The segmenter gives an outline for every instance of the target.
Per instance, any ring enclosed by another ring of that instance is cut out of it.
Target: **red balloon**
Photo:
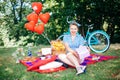
[[[48,21],[50,17],[50,15],[47,11],[45,14],[39,14],[39,18],[42,22],[46,24]]]
[[[42,5],[43,6],[41,2],[33,2],[32,4],[32,8],[38,15],[41,11],[42,9]]]
[[[27,15],[27,20],[30,21],[34,21],[36,24],[38,21],[38,15],[35,13],[29,13],[31,14]]]
[[[34,31],[39,34],[42,34],[44,31],[44,24],[42,23],[40,24],[36,26],[35,25]]]
[[[26,22],[25,27],[26,29],[31,31],[34,32],[35,22],[33,21],[31,21],[27,23]]]

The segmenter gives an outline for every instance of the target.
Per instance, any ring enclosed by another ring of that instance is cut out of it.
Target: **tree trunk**
[[[19,21],[23,20],[22,19],[22,7],[24,0],[20,0],[21,5],[20,6],[19,17]]]
[[[13,16],[14,14],[14,20],[13,18],[14,24],[16,24],[18,23],[16,16],[15,9],[15,3],[12,3],[12,1],[10,1],[13,9],[12,10]]]
[[[113,42],[114,41],[114,37],[115,25],[111,23],[108,25],[107,33],[110,35],[110,41]]]

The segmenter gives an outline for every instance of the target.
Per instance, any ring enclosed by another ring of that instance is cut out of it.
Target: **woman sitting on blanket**
[[[78,75],[84,72],[84,71],[86,67],[86,66],[79,65],[81,64],[83,60],[82,61],[80,57],[81,55],[76,52],[76,49],[80,47],[78,46],[84,45],[85,41],[81,35],[79,34],[78,33],[78,27],[79,29],[78,23],[77,23],[73,21],[72,23],[71,21],[69,28],[70,34],[68,34],[64,35],[63,40],[63,41],[65,44],[66,50],[67,48],[67,53],[65,54],[60,54],[59,53],[58,58],[65,63],[70,65],[76,68],[77,72],[76,75]],[[89,52],[91,51],[89,50],[91,49],[87,48]],[[86,56],[87,58],[87,55]]]

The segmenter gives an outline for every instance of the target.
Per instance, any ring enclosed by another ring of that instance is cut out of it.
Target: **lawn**
[[[14,53],[17,48],[5,48],[1,47],[0,50],[0,80],[120,80],[120,58],[114,59],[106,61],[95,63],[97,64],[88,65],[86,72],[78,76],[75,75],[76,71],[76,70],[72,68],[68,68],[67,70],[63,71],[57,72],[46,74],[42,74],[35,72],[27,72],[26,67],[21,64],[16,64],[14,58],[12,57],[13,51]],[[113,44],[111,45],[109,50],[102,55],[107,55],[118,56],[120,57],[120,44]],[[32,47],[32,51],[33,55],[37,56],[36,53],[36,52],[40,50],[39,49],[43,47],[48,47],[46,46],[41,46],[43,45],[36,47]],[[27,48],[26,47],[22,47],[25,48],[23,49],[27,51]]]

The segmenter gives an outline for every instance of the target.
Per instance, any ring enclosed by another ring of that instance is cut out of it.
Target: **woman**
[[[78,33],[78,26],[76,22],[72,22],[71,24],[70,22],[70,27],[69,28],[70,34],[64,35],[63,40],[63,41],[65,44],[65,45],[67,52],[66,54],[62,54],[58,55],[58,58],[65,63],[66,63],[76,68],[77,72],[76,75],[80,75],[78,74],[83,73],[86,67],[87,66],[83,66],[79,64],[82,63],[80,58],[77,52],[76,51],[77,47],[78,49],[80,45],[84,45],[85,41],[81,35],[79,34]]]

